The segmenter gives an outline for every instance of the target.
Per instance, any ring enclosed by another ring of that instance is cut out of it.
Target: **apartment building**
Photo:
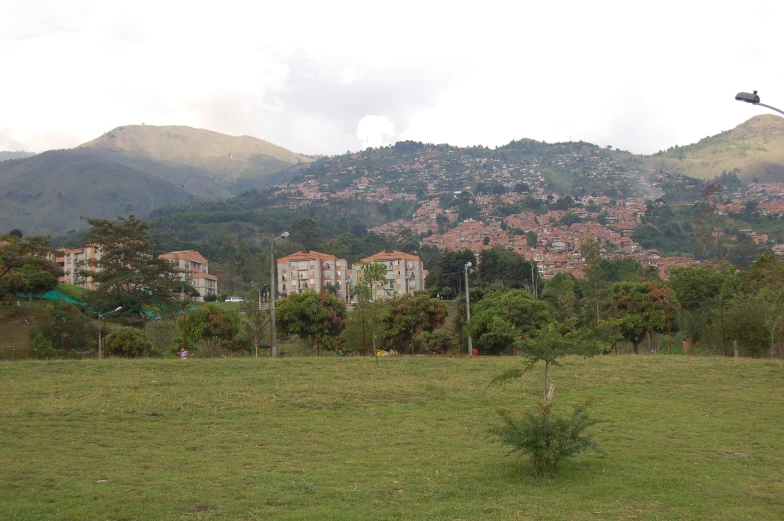
[[[175,251],[160,255],[159,258],[173,261],[179,269],[184,270],[179,275],[180,280],[193,286],[199,293],[201,299],[209,295],[217,294],[218,290],[217,281],[217,277],[209,274],[208,261],[198,251],[192,250],[186,250],[184,251]]]
[[[327,289],[328,284],[332,286],[339,298],[346,299],[348,295],[348,266],[347,261],[328,254],[312,251],[305,253],[300,251],[277,260],[277,292],[280,297],[312,290],[319,293]]]
[[[390,298],[400,295],[412,294],[418,291],[424,291],[425,277],[428,273],[423,268],[423,263],[418,256],[397,251],[388,252],[383,251],[361,260],[363,263],[382,264],[387,269],[386,280],[383,288],[375,288],[373,298]],[[350,274],[351,285],[355,285],[362,273],[361,264],[354,264]]]
[[[71,284],[83,287],[92,290],[96,290],[96,285],[92,277],[79,275],[80,270],[89,270],[93,272],[101,271],[99,267],[89,266],[88,261],[99,261],[102,255],[102,250],[100,246],[91,245],[83,248],[74,248],[60,249],[59,252],[63,255],[48,255],[47,259],[52,260],[62,268],[64,274],[59,277],[59,282],[67,284]]]

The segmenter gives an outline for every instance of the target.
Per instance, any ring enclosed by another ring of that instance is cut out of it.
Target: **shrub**
[[[586,429],[601,422],[590,417],[586,405],[575,408],[570,417],[560,417],[552,412],[552,405],[546,406],[540,404],[535,412],[526,411],[519,417],[504,409],[496,409],[504,424],[491,427],[489,432],[498,438],[501,443],[512,447],[510,453],[521,452],[529,456],[532,469],[539,473],[555,471],[560,461],[576,455],[588,449],[602,453],[590,434],[583,434]]]
[[[40,332],[38,332],[31,342],[30,350],[33,350],[33,354],[36,358],[43,359],[54,357],[54,350],[52,342],[48,339]]]
[[[457,339],[452,331],[442,329],[430,333],[426,332],[421,335],[421,339],[427,351],[427,352],[435,354],[444,354],[449,351],[453,351],[457,349]]]
[[[145,339],[142,331],[132,327],[123,327],[116,330],[106,337],[103,348],[105,353],[109,355],[132,358],[141,356],[148,352],[151,344]]]

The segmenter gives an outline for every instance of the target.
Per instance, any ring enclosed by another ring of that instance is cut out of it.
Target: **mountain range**
[[[341,179],[352,174],[360,175],[368,159],[360,154],[336,155],[326,163],[290,151],[265,141],[247,136],[234,137],[207,130],[181,126],[130,125],[118,127],[74,149],[45,152],[31,157],[25,152],[0,152],[0,232],[19,227],[26,234],[60,234],[85,226],[80,216],[111,218],[132,213],[143,217],[162,205],[187,203],[199,200],[225,200],[247,190],[284,182],[306,171],[318,177],[331,171],[335,188],[350,181]],[[734,128],[686,146],[678,146],[647,156],[615,151],[612,156],[621,163],[709,180],[727,172],[735,172],[742,181],[784,182],[784,118],[761,114]],[[554,188],[563,185],[589,193],[597,190],[589,176],[580,175],[588,166],[571,169],[553,155],[570,153],[575,146],[591,150],[599,148],[586,143],[549,144],[523,139],[498,148],[500,161],[510,153],[524,164],[552,163]],[[393,156],[386,160],[391,187],[403,182]],[[455,152],[470,151],[476,148],[447,147]],[[405,148],[407,141],[394,146]],[[469,181],[454,179],[458,184]]]
[[[45,152],[37,155],[13,152],[0,154],[0,180],[0,230],[18,228],[27,234],[59,234],[85,226],[80,216],[111,218],[131,213],[144,217],[155,208],[167,204],[178,204],[200,199],[228,199],[245,190],[285,181],[307,166],[313,160],[260,139],[247,136],[234,137],[207,130],[178,126],[135,125],[119,127],[74,149]]]

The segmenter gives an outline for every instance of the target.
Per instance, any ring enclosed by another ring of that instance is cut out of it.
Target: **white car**
[[[235,296],[230,296],[225,299],[225,302],[245,302],[245,300],[243,298]]]

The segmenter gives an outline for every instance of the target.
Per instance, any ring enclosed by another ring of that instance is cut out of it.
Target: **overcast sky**
[[[497,146],[519,138],[555,141],[582,140],[644,154],[730,129],[766,109],[733,101],[736,91],[759,89],[763,102],[784,108],[784,42],[781,38],[784,1],[731,2],[701,1],[517,1],[431,2],[426,0],[382,2],[332,0],[328,2],[184,1],[0,0],[0,149],[37,151],[75,146],[122,124],[189,125],[234,135],[249,134],[305,154],[332,154],[409,139],[459,145]]]

